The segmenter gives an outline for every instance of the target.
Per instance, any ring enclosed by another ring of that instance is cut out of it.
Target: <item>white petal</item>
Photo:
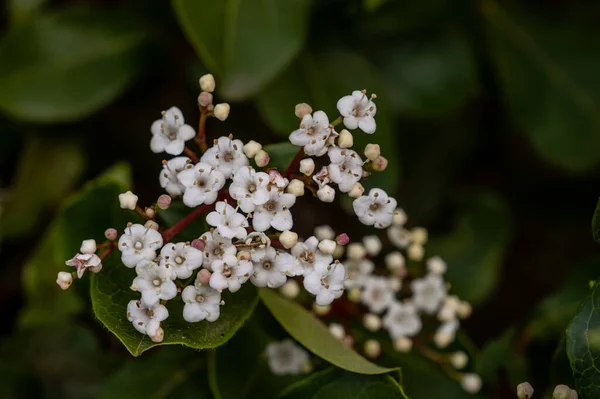
[[[171,141],[171,142],[167,144],[164,150],[167,153],[171,155],[179,155],[183,152],[185,145],[184,141],[180,139],[176,139]]]
[[[267,230],[271,224],[271,214],[267,211],[258,211],[253,214],[252,222],[254,230],[262,232]]]
[[[194,129],[189,125],[185,124],[185,125],[181,126],[178,131],[178,138],[179,138],[185,141],[189,140],[195,137],[196,134]]]

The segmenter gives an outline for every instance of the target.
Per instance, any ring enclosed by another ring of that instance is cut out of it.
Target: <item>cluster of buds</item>
[[[552,394],[552,399],[577,399],[578,397],[577,392],[566,385],[560,384],[555,387]],[[533,396],[534,390],[530,383],[524,382],[517,386],[517,397],[520,399],[531,399]]]

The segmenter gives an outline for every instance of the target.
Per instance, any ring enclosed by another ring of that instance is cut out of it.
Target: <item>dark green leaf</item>
[[[326,326],[298,303],[280,296],[277,292],[269,289],[260,289],[261,300],[286,331],[295,339],[313,353],[336,366],[349,371],[361,374],[384,374],[396,370],[389,368],[383,368],[365,359],[340,341],[333,337]]]
[[[262,0],[233,0],[206,2],[199,2],[192,0],[175,0],[173,4],[180,24],[189,40],[210,70],[220,77],[217,87],[222,94],[228,98],[238,100],[253,95],[274,78],[301,50],[306,34],[310,0],[284,0],[273,2]]]
[[[409,398],[404,393],[401,386],[389,375],[365,375],[355,374],[341,370],[333,368],[317,373],[291,386],[282,393],[280,399],[336,399],[334,398],[345,399],[391,398],[405,399]]]
[[[596,241],[600,242],[600,199],[599,199],[594,212],[592,222],[592,233],[593,237]]]
[[[576,384],[576,389],[582,399],[591,399],[600,397],[600,371],[595,363],[600,355],[600,282],[597,282],[590,290],[572,321],[567,330],[567,353],[571,366]]]
[[[19,119],[45,123],[67,121],[84,118],[110,102],[123,92],[145,65],[139,49],[144,40],[144,34],[130,18],[103,8],[74,7],[47,14],[36,15],[9,32],[0,43],[0,57],[4,60],[0,65],[0,109]]]
[[[172,201],[168,209],[158,211],[158,217],[166,227],[171,227],[181,219],[193,210],[186,206],[180,201]],[[208,226],[203,218],[199,218],[193,221],[176,236],[176,241],[191,241],[199,237],[200,235],[209,230]]]
[[[268,165],[269,168],[276,168],[281,173],[285,172],[297,153],[302,148],[292,144],[289,142],[283,142],[281,143],[272,144],[264,146],[263,150],[264,150],[268,153],[270,157],[270,161]]]
[[[39,11],[39,9],[43,7],[48,0],[10,0],[6,3],[8,4],[8,9],[11,25],[17,25],[21,23],[35,13]]]
[[[477,356],[476,361],[476,367],[475,371],[485,380],[496,379],[498,371],[502,368],[508,366],[510,358],[513,354],[513,346],[515,335],[515,329],[509,329],[499,337],[491,340],[485,345]]]

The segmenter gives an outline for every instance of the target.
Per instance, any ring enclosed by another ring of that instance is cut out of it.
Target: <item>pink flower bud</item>
[[[342,233],[336,237],[336,243],[339,245],[343,245],[341,246],[348,244],[350,240],[349,241],[349,237],[346,233]]]
[[[170,196],[165,194],[162,195],[158,197],[157,203],[158,207],[163,210],[167,210],[168,209],[170,205],[172,200]]]
[[[199,239],[195,239],[191,242],[191,246],[196,249],[202,251],[205,249],[206,242],[203,240]]]
[[[211,93],[205,92],[201,92],[199,96],[198,97],[198,105],[201,107],[207,107],[207,106],[212,104],[213,99],[213,95]]]
[[[386,169],[388,164],[388,160],[384,157],[382,156],[378,156],[373,162],[372,167],[373,165],[373,170],[378,171],[383,171]]]
[[[118,234],[117,230],[113,228],[110,228],[106,230],[104,234],[105,236],[108,240],[113,241],[117,239],[118,235]]]
[[[154,209],[155,208],[147,207],[145,210],[145,215],[150,219],[154,219],[156,213]]]
[[[197,279],[198,282],[203,285],[208,285],[211,277],[211,272],[206,269],[201,269],[198,274]]]

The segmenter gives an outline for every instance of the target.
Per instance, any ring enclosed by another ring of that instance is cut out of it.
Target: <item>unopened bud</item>
[[[214,76],[211,74],[206,74],[199,78],[199,85],[202,91],[212,93],[215,89],[216,84],[215,81]]]
[[[322,226],[317,226],[314,230],[314,235],[319,241],[328,239],[330,240],[334,239],[335,235],[335,233],[331,226],[327,225],[320,225]]]
[[[343,246],[339,245],[337,245],[335,250],[333,254],[334,259],[338,259],[342,258],[345,252],[345,248]]]
[[[361,292],[360,288],[356,287],[354,287],[348,291],[347,297],[349,301],[356,303],[360,302],[361,298]]]
[[[378,144],[374,144],[370,143],[365,147],[364,154],[369,160],[373,161],[379,157],[381,153],[380,147]]]
[[[291,180],[286,189],[287,192],[297,197],[302,196],[304,195],[305,189],[305,185],[303,181],[296,179],[292,179],[294,180]]]
[[[577,398],[577,393],[570,388],[566,385],[561,384],[556,386],[553,393],[552,399],[570,399]],[[575,392],[574,396],[573,392]]]
[[[197,282],[201,285],[208,285],[210,281],[211,275],[212,275],[210,271],[206,269],[201,269],[198,273],[197,278]]]
[[[528,382],[522,382],[524,383],[520,383],[517,387],[517,393],[518,399],[531,399],[533,395],[534,391],[534,390],[530,383]]]
[[[312,113],[312,109],[311,106],[306,103],[300,103],[295,106],[295,115],[301,120],[304,116]]]
[[[448,346],[451,342],[453,342],[455,338],[455,334],[447,331],[439,331],[435,333],[434,337],[434,341],[436,345],[440,348],[444,348]]]
[[[155,335],[151,337],[151,340],[156,343],[159,343],[163,341],[164,337],[164,331],[162,327],[159,327],[157,330]]]
[[[312,307],[315,314],[321,316],[328,314],[331,310],[331,309],[330,305],[322,306],[319,305],[315,303],[313,303]]]
[[[365,354],[370,358],[374,358],[378,357],[381,353],[381,346],[379,342],[379,341],[372,339],[368,339],[365,343],[364,348]]]
[[[383,156],[379,156],[373,161],[372,166],[373,170],[378,172],[382,172],[383,171],[387,168],[388,164],[388,160],[384,157]]]
[[[144,227],[156,230],[158,231],[159,229],[159,224],[152,220],[147,220],[145,224],[144,223]]]
[[[343,326],[339,324],[335,323],[331,323],[329,326],[329,330],[332,335],[336,338],[340,340],[344,338],[345,334],[345,330]]]
[[[194,248],[200,251],[204,251],[206,244],[206,243],[204,240],[200,239],[194,239],[193,241],[192,239],[191,246]]]
[[[348,130],[344,129],[339,133],[338,139],[338,143],[337,143],[340,148],[349,148],[353,146],[353,136]]]
[[[83,254],[93,254],[95,253],[97,248],[96,245],[96,241],[92,239],[88,239],[83,241],[80,248],[80,252]]]
[[[353,187],[348,194],[351,198],[357,198],[363,195],[363,194],[365,190],[361,183],[357,182]]]
[[[395,339],[393,344],[396,351],[403,353],[409,352],[412,348],[413,344],[411,339],[406,337],[400,337],[396,339]]]
[[[407,216],[404,210],[400,208],[396,208],[394,212],[393,219],[393,224],[398,226],[402,226],[406,223],[407,219]]]
[[[314,172],[315,168],[315,164],[313,159],[311,158],[305,158],[300,161],[299,169],[301,173],[306,174],[304,175],[309,176]]]
[[[262,149],[262,145],[254,140],[251,140],[243,146],[243,151],[246,156],[251,159],[255,157]]]
[[[337,235],[335,239],[336,243],[340,246],[343,246],[348,244],[350,240],[348,235],[345,233],[344,233]]]
[[[462,351],[456,351],[450,355],[450,362],[455,369],[460,370],[464,368],[467,365],[468,361],[468,356]]]
[[[459,305],[456,310],[460,318],[465,319],[469,317],[471,315],[472,311],[472,307],[470,303],[466,301],[461,301]]]
[[[220,103],[215,106],[213,111],[213,115],[218,119],[221,121],[225,121],[227,118],[229,114],[230,110],[230,105],[227,103]]]
[[[116,229],[112,228],[108,228],[105,232],[104,234],[106,238],[110,241],[113,241],[117,239],[118,235],[118,233]]]
[[[428,259],[426,263],[428,271],[433,274],[440,275],[444,274],[446,271],[446,264],[443,260],[443,259],[438,256],[436,256]]]
[[[154,209],[150,207],[147,207],[145,210],[145,215],[150,219],[154,219],[156,213]]]
[[[71,273],[65,272],[59,272],[57,278],[56,282],[62,290],[66,290],[67,289],[71,286],[73,279]]]
[[[327,239],[320,241],[318,245],[318,249],[322,252],[326,254],[332,254],[336,251],[335,250],[337,244],[332,240]]]
[[[352,242],[354,243],[350,243],[347,247],[347,256],[349,259],[356,260],[360,260],[362,259],[366,256],[367,252],[363,244],[358,242]]]
[[[213,99],[213,95],[211,93],[203,91],[199,94],[198,99],[198,103],[199,107],[204,108],[208,108],[206,107],[212,106]]]
[[[401,252],[396,251],[388,253],[385,257],[384,261],[388,269],[392,271],[397,271],[403,269],[405,265],[405,259]]]
[[[282,244],[285,249],[289,249],[293,247],[297,243],[298,239],[298,234],[294,232],[290,231],[285,231],[280,234],[279,239],[280,243]]]
[[[479,375],[472,373],[464,374],[461,380],[461,385],[464,390],[469,393],[474,394],[478,393],[481,389],[482,383],[481,377]]]
[[[300,291],[300,289],[299,285],[296,280],[290,279],[285,283],[281,286],[280,291],[283,295],[291,299],[293,299],[297,297]]]
[[[260,150],[255,156],[254,159],[258,167],[264,167],[268,165],[270,161],[270,157],[268,153],[264,150]]]
[[[363,243],[367,252],[368,256],[377,256],[380,252],[382,248],[382,244],[381,241],[378,236],[374,235],[371,235],[363,237]]]
[[[335,197],[335,189],[328,185],[325,185],[318,190],[317,191],[317,198],[323,202],[330,203],[334,201]]]
[[[127,191],[127,192],[119,194],[119,198],[120,206],[122,209],[126,209],[135,210],[137,205],[138,198],[139,197],[130,191]]]
[[[411,230],[411,239],[413,243],[421,245],[425,245],[428,239],[428,233],[426,228],[422,227],[416,227]]]
[[[375,314],[367,313],[363,318],[363,323],[365,327],[366,328],[370,331],[374,332],[379,330],[381,328],[382,322],[380,317],[379,316]]]
[[[167,210],[170,206],[172,199],[169,195],[163,194],[159,196],[159,198],[157,200],[157,206],[162,210]]]
[[[394,292],[399,292],[402,287],[402,280],[400,277],[396,276],[390,276],[388,279],[390,287]],[[402,273],[398,273],[396,274],[400,274]]]
[[[424,249],[422,245],[418,244],[412,244],[407,250],[407,252],[408,258],[414,261],[421,261],[424,255]]]

